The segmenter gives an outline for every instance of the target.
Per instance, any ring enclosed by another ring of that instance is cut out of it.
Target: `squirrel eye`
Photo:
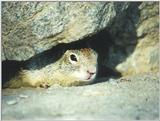
[[[73,53],[72,55],[71,53],[70,58],[72,61],[77,61],[77,59],[75,55]]]

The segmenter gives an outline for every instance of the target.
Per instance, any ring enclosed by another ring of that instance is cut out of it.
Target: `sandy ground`
[[[133,119],[143,119],[143,120],[147,119],[158,120],[159,118],[159,81],[158,74],[154,74],[148,73],[148,74],[132,76],[133,77],[124,77],[120,79],[114,80],[116,79],[109,79],[108,81],[100,83],[85,86],[73,87],[62,87],[54,85],[53,87],[46,89],[33,89],[29,88],[11,89],[6,89],[2,90],[2,120],[17,119],[21,120],[26,119],[38,119],[36,120],[43,119],[103,119],[120,120]]]

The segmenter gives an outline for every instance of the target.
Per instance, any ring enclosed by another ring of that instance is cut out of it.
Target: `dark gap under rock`
[[[109,68],[104,65],[104,60],[108,59],[107,55],[108,51],[111,46],[114,46],[114,42],[111,37],[109,32],[104,29],[96,34],[93,35],[85,38],[79,41],[74,42],[67,44],[60,44],[48,50],[38,54],[25,61],[23,61],[7,60],[2,62],[2,85],[18,74],[19,71],[24,69],[27,70],[33,70],[40,69],[50,64],[55,62],[59,59],[60,59],[66,50],[70,49],[74,49],[87,48],[89,47],[95,50],[98,54],[98,69],[97,78],[95,81],[95,83],[99,82],[98,79],[104,77],[119,77],[122,75],[114,69],[113,68]]]

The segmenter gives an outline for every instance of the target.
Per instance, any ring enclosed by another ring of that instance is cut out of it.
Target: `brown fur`
[[[95,69],[96,67],[97,59],[97,55],[95,51],[89,48],[83,48],[85,49],[75,50],[67,50],[66,52],[57,62],[53,63],[50,64],[38,70],[21,70],[17,76],[9,81],[6,85],[6,87],[14,88],[18,88],[22,86],[41,87],[46,87],[50,86],[54,84],[58,84],[62,86],[71,86],[76,85],[74,86],[81,85],[82,85],[90,83],[90,81],[87,81],[81,80],[75,77],[73,73],[76,71],[78,75],[82,73],[82,77],[83,75],[84,74],[80,71],[84,69],[84,70],[93,66]],[[69,60],[71,52],[77,55],[79,59],[75,64],[71,64]]]

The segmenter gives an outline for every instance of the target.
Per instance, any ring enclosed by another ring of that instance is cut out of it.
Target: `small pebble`
[[[21,94],[21,95],[18,96],[21,98],[28,98],[28,96],[26,95]]]
[[[12,105],[17,104],[17,101],[15,100],[9,100],[11,101],[7,101],[8,106],[9,105]]]
[[[121,82],[132,82],[130,81],[132,80],[127,78],[123,77],[118,80]]]

